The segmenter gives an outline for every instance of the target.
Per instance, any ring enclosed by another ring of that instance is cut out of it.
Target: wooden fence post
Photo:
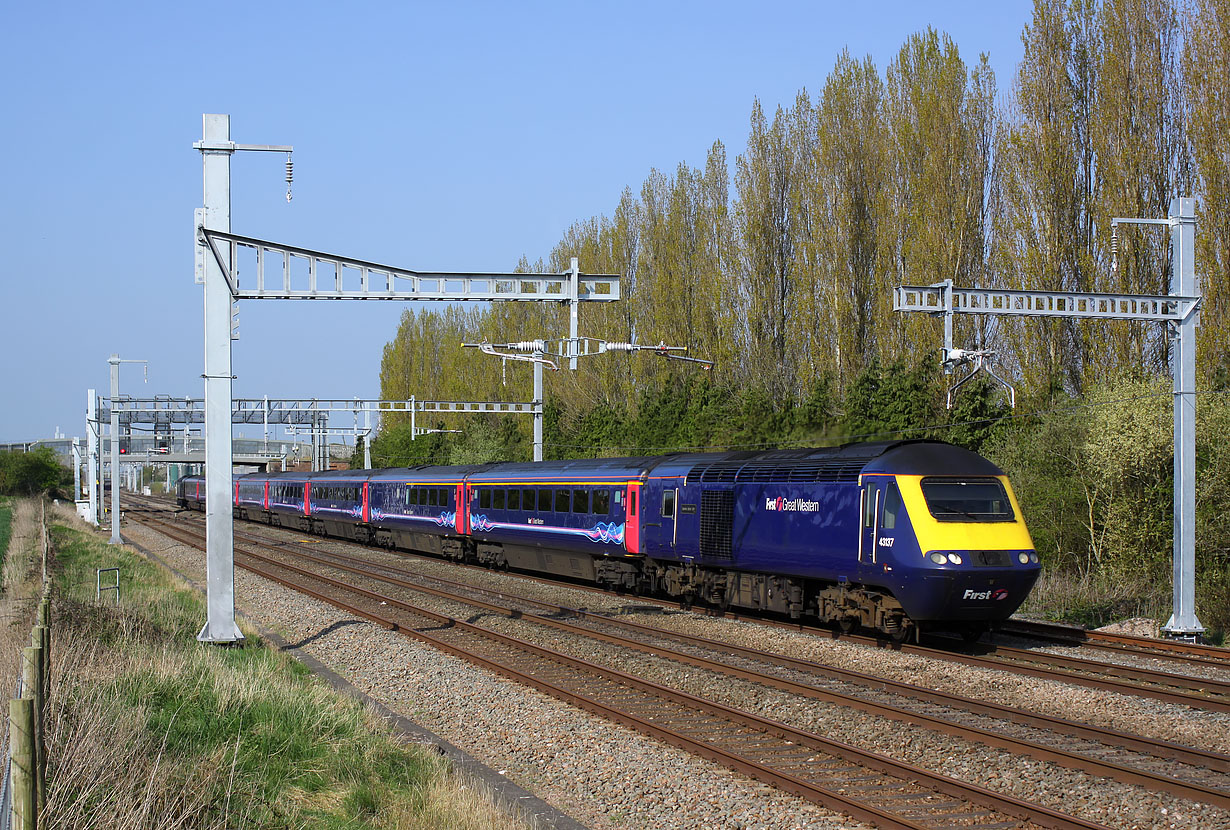
[[[11,827],[15,830],[37,830],[36,794],[35,789],[33,730],[34,711],[33,700],[24,698],[10,701],[10,750],[12,790]]]
[[[31,646],[23,649],[22,671],[23,683],[23,698],[30,699],[33,704],[33,726],[32,733],[36,802],[36,810],[40,810],[45,802],[45,751],[43,739],[43,723],[45,679],[45,668],[43,662],[43,653],[41,647]],[[32,639],[40,638],[37,628],[32,634]]]

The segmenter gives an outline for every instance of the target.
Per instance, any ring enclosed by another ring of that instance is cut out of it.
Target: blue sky
[[[150,360],[147,385],[139,367],[122,367],[122,390],[137,395],[203,395],[202,288],[193,284],[192,216],[201,201],[201,159],[194,149],[204,112],[230,113],[233,141],[295,145],[295,199],[285,203],[281,155],[237,153],[232,164],[232,224],[234,232],[421,270],[510,270],[521,256],[544,257],[572,222],[613,210],[625,185],[637,190],[650,170],[701,164],[714,140],[724,141],[730,164],[745,145],[752,102],[790,106],[800,88],[818,92],[841,49],[872,57],[882,71],[908,36],[929,25],[953,37],[968,65],[988,52],[1002,92],[1010,87],[1033,4],[1025,2],[485,3],[11,3],[0,33],[1,135],[0,241],[4,254],[0,442],[83,434],[86,388],[108,389],[108,355]],[[381,349],[394,334],[403,303],[250,301],[241,305],[241,339],[234,347],[235,396],[346,398],[378,396]],[[308,346],[307,337],[328,329],[330,346]]]

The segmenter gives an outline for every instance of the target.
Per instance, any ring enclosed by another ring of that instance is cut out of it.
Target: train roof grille
[[[851,453],[834,451],[829,457],[813,457],[816,451],[795,451],[788,454],[780,452],[753,460],[740,459],[736,460],[727,459],[696,465],[688,474],[688,479],[706,483],[794,482],[799,483],[856,481],[867,462],[882,453],[882,447],[872,451]]]

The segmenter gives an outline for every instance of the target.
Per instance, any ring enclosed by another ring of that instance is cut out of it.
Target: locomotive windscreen
[[[995,478],[983,479],[924,478],[921,482],[921,488],[930,513],[939,521],[1007,522],[1015,520],[1014,512],[1001,482]]]

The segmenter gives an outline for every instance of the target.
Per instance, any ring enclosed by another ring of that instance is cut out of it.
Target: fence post
[[[43,724],[45,680],[45,670],[41,645],[23,648],[22,672],[23,688],[23,698],[33,700],[33,723],[32,736],[36,801],[35,806],[36,810],[41,810],[45,802],[45,751],[43,739]],[[41,639],[40,633],[36,630],[32,632],[32,640]]]
[[[34,767],[33,724],[34,715],[33,700],[24,698],[10,700],[10,749],[12,792],[11,827],[15,830],[37,830],[36,800]]]
[[[32,645],[41,649],[41,664],[40,675],[43,681],[42,694],[45,699],[50,692],[51,654],[50,648],[51,642],[50,626],[44,625],[35,626],[32,630]]]

